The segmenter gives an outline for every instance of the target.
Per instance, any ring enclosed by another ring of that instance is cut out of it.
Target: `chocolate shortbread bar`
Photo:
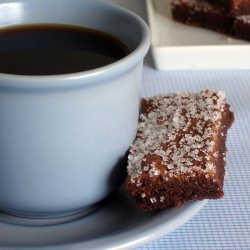
[[[190,25],[197,26],[214,30],[219,32],[224,33],[233,37],[250,41],[250,0],[240,1],[230,0],[232,1],[220,0],[219,1],[213,0],[172,0],[172,13],[174,20]],[[248,13],[249,15],[243,14]],[[245,6],[244,8],[241,6]]]
[[[184,23],[188,24],[202,27],[206,28],[227,34],[231,34],[233,20],[232,20],[231,16],[225,9],[212,4],[206,1],[200,0],[172,0],[172,13],[174,20]]]
[[[126,182],[126,187],[131,196],[134,198],[138,207],[147,210],[177,206],[185,202],[192,200],[199,200],[207,198],[215,199],[223,197],[223,184],[225,172],[226,140],[227,131],[230,127],[234,119],[233,113],[229,110],[229,106],[226,102],[225,93],[221,91],[204,90],[198,93],[176,93],[144,99],[142,100],[140,117],[136,139],[130,149],[130,153],[128,157],[128,176]]]

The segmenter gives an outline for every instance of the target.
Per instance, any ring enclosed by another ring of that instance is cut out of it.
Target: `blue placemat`
[[[228,174],[224,187],[225,197],[220,200],[210,200],[206,206],[191,220],[180,228],[168,235],[164,236],[160,239],[137,249],[139,250],[160,249],[180,250],[184,249],[203,250],[220,250],[225,249],[229,250],[250,249],[250,71],[177,71],[163,72],[157,71],[150,67],[144,66],[142,96],[151,96],[159,93],[191,91],[198,91],[204,88],[210,88],[226,91],[231,108],[235,114],[235,122],[229,132],[227,143],[228,148],[226,169]]]

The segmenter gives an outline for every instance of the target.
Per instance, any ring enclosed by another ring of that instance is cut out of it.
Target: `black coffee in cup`
[[[114,37],[106,33],[91,29],[68,25],[50,24],[35,24],[33,25],[26,25],[12,26],[0,29],[0,73],[4,73],[22,75],[53,75],[80,72],[97,68],[110,64],[126,56],[129,52],[124,44]]]

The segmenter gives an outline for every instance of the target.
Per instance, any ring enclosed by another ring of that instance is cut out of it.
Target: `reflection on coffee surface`
[[[0,73],[4,73],[22,75],[53,75],[80,72],[93,69],[107,65],[116,61],[126,56],[129,52],[125,45],[117,39],[106,33],[91,29],[68,25],[50,24],[36,24],[32,25],[26,25],[12,26],[0,29]]]

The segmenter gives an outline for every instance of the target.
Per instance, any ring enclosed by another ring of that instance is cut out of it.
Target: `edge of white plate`
[[[146,4],[148,17],[148,21],[151,32],[151,36],[152,42],[151,47],[151,51],[153,59],[156,69],[161,70],[201,70],[208,69],[206,70],[239,69],[250,69],[250,45],[246,44],[236,44],[214,45],[174,46],[159,46],[158,35],[157,37],[156,25],[159,29],[160,25],[156,21],[154,8],[153,3],[154,0],[146,0]]]

